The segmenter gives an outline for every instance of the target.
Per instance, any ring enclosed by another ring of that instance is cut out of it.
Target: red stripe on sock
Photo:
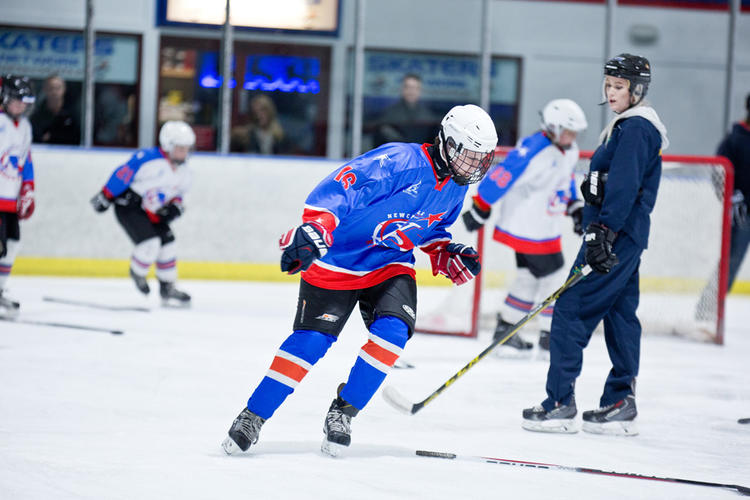
[[[399,356],[399,355],[392,352],[382,347],[370,340],[362,348],[363,351],[382,363],[390,367],[394,365]]]
[[[293,362],[277,356],[274,359],[270,367],[270,369],[288,377],[298,382],[300,382],[308,372],[308,370]]]

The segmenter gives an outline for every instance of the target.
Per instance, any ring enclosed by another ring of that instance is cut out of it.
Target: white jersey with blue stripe
[[[303,218],[307,222],[317,222],[331,232],[334,242],[324,257],[316,261],[301,277],[312,285],[330,289],[358,289],[372,286],[398,274],[414,275],[414,249],[419,247],[428,252],[434,251],[450,242],[451,236],[447,229],[459,215],[467,189],[449,178],[438,179],[426,145],[399,143],[389,143],[357,157],[334,171],[319,184],[307,198]]]
[[[578,197],[572,175],[579,156],[579,148],[574,142],[568,150],[561,150],[541,131],[522,139],[503,161],[491,169],[478,188],[477,197],[488,206],[499,202],[494,238],[510,246],[520,253],[540,254],[560,252],[561,216],[565,214],[568,202]]]
[[[22,183],[32,183],[33,188],[34,177],[33,166],[30,153],[32,136],[32,129],[28,119],[24,116],[15,121],[5,113],[0,112],[0,212],[17,213],[17,199]]]
[[[192,184],[192,174],[186,163],[176,167],[170,162],[165,152],[158,147],[154,147],[147,149],[139,150],[124,164],[117,168],[110,177],[104,188],[104,192],[111,198],[117,198],[129,189],[142,197],[142,208],[149,213],[154,213],[163,206],[174,200],[181,200]]]

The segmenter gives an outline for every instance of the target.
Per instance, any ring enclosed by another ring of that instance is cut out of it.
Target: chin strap
[[[433,162],[434,167],[437,177],[442,180],[452,175],[450,169],[445,161],[440,154],[438,147],[434,144],[427,147],[427,150]]]

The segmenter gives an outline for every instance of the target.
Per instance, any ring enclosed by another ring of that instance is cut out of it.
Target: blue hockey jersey
[[[426,144],[388,143],[356,158],[330,174],[311,192],[306,201],[303,221],[320,223],[331,233],[333,243],[324,257],[315,261],[310,268],[302,273],[302,279],[315,286],[328,289],[352,290],[373,286],[399,274],[415,275],[413,250],[418,247],[428,253],[436,252],[452,239],[447,229],[459,216],[468,187],[457,184],[449,178],[438,179]]]

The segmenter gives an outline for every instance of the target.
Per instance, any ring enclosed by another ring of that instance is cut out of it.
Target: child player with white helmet
[[[494,340],[503,340],[511,330],[512,325],[524,317],[537,303],[551,294],[561,283],[564,262],[561,243],[561,219],[564,214],[572,217],[576,234],[582,234],[581,222],[583,202],[578,199],[573,177],[573,170],[579,158],[579,151],[576,141],[577,135],[588,126],[583,110],[571,99],[556,99],[549,102],[541,112],[541,130],[523,138],[501,163],[493,167],[479,185],[470,210],[464,213],[463,219],[468,231],[476,230],[486,223],[490,216],[492,206],[498,204],[499,211],[492,238],[514,250],[517,271],[498,314]],[[494,351],[499,355],[523,356],[531,353],[533,345],[516,333]],[[549,350],[549,335],[553,304],[540,312],[540,352],[544,354]]]
[[[105,212],[114,202],[116,218],[135,245],[130,261],[130,275],[139,291],[147,295],[151,291],[146,278],[151,265],[156,264],[155,274],[160,284],[160,295],[164,306],[188,307],[191,299],[188,294],[175,288],[177,278],[175,238],[169,224],[184,213],[183,198],[190,187],[192,180],[191,172],[185,163],[195,142],[195,134],[187,123],[180,121],[168,121],[162,127],[159,134],[160,146],[137,151],[126,163],[116,168],[101,191],[92,198],[91,202],[96,212]]]
[[[388,143],[349,161],[328,175],[308,196],[300,226],[291,229],[281,237],[281,270],[290,274],[301,272],[298,305],[292,332],[283,342],[268,370],[233,423],[222,446],[228,454],[245,451],[258,440],[261,425],[271,417],[338,337],[356,304],[370,333],[349,373],[347,381],[339,386],[324,421],[323,453],[335,455],[351,442],[351,419],[366,406],[402,352],[414,329],[417,311],[414,250],[419,249],[429,254],[434,274],[443,274],[459,286],[474,278],[480,270],[479,256],[473,248],[451,241],[450,227],[458,217],[469,185],[480,181],[490,166],[497,141],[496,129],[489,115],[476,105],[455,106],[443,118],[439,135],[432,144]]]

